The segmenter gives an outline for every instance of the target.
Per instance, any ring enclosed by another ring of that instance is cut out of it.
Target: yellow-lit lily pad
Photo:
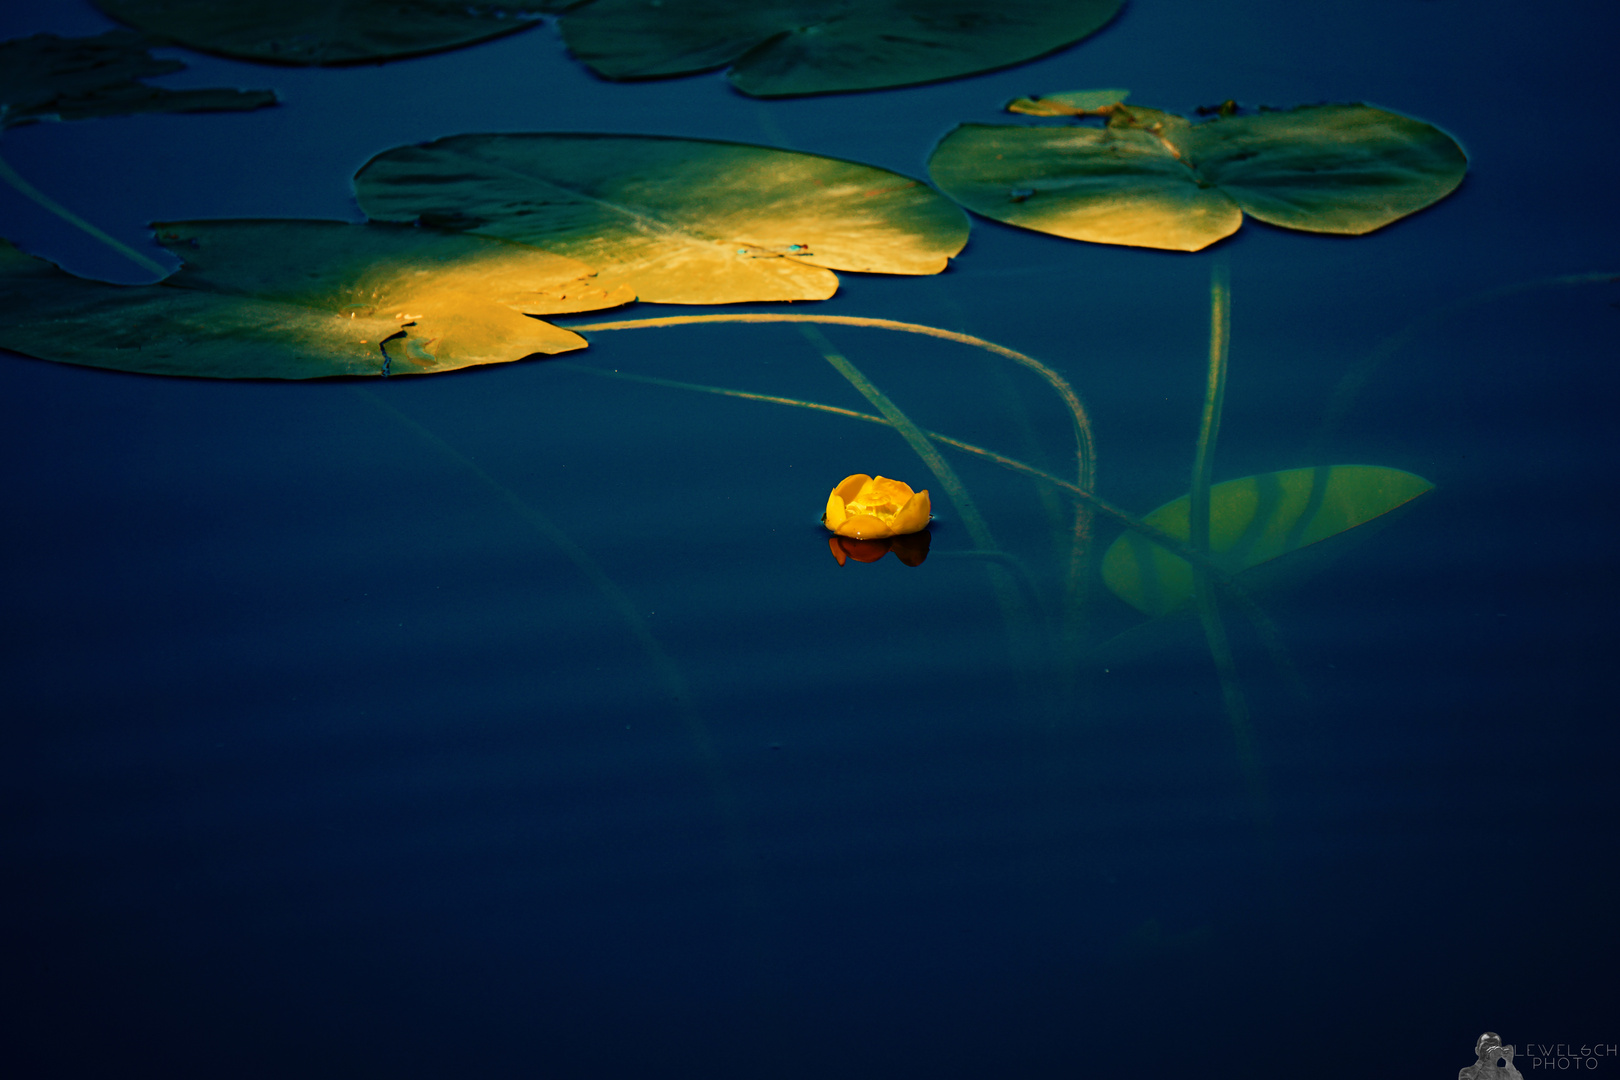
[[[156,285],[118,286],[78,278],[0,241],[0,346],[42,359],[135,372],[220,378],[303,379],[342,375],[425,374],[580,349],[587,344],[577,335],[519,312],[563,313],[611,306],[630,297],[597,288],[586,265],[526,246],[436,230],[319,221],[273,220],[175,223],[157,226],[159,241],[181,255],[187,265]]]
[[[691,74],[730,66],[730,81],[745,94],[768,97],[854,91],[925,83],[1004,67],[1041,56],[1095,33],[1115,16],[1124,0],[821,0],[596,0],[570,10],[559,22],[570,50],[600,75],[614,79],[642,79]]]
[[[604,281],[628,285],[645,301],[697,304],[825,299],[838,287],[834,270],[905,274],[937,274],[967,241],[967,216],[922,182],[879,168],[814,155],[752,145],[663,137],[596,134],[533,133],[457,136],[390,150],[370,160],[355,177],[360,206],[374,220],[417,221],[530,243],[597,266]]]
[[[1210,558],[1232,575],[1366,523],[1431,490],[1434,485],[1421,477],[1396,469],[1355,464],[1274,472],[1224,482],[1210,488]],[[1152,617],[1169,613],[1193,600],[1194,580],[1190,564],[1134,531],[1120,536],[1105,553],[1101,570],[1106,585],[1126,602]],[[1190,499],[1184,496],[1146,514],[1144,521],[1181,540],[1189,539]]]
[[[205,89],[171,90],[145,84],[140,80],[184,70],[182,61],[154,59],[148,51],[151,43],[131,31],[115,30],[91,37],[67,38],[46,34],[0,42],[0,128],[48,117],[67,120],[157,112],[241,111],[276,104],[276,95],[269,90]]]
[[[303,66],[376,62],[449,50],[519,31],[537,24],[541,12],[558,9],[577,0],[530,0],[509,4],[475,0],[93,0],[108,15],[151,36],[201,51],[257,62]]]
[[[1196,251],[1237,230],[1244,212],[1269,223],[1298,230],[1363,235],[1437,201],[1456,189],[1467,169],[1467,158],[1457,142],[1432,125],[1373,107],[1352,104],[1312,106],[1247,115],[1222,115],[1196,124],[1173,114],[1121,104],[1106,110],[1107,126],[1036,127],[969,124],[956,127],[937,147],[929,163],[931,177],[944,192],[977,213],[1008,223],[1079,240]]]

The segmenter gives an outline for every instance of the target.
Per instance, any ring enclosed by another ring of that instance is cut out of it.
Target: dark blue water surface
[[[36,124],[7,132],[0,151],[30,182],[143,252],[149,220],[283,216],[360,220],[349,177],[383,149],[462,131],[637,131],[787,145],[921,175],[929,148],[958,121],[995,122],[1009,97],[1110,85],[1156,107],[1363,100],[1438,123],[1469,150],[1469,178],[1441,204],[1363,239],[1317,237],[1256,224],[1196,255],[1084,245],[975,219],[971,243],[943,276],[844,276],[835,299],[790,309],[903,320],[976,335],[1042,358],[1080,389],[1095,422],[1102,494],[1139,513],[1186,492],[1205,371],[1211,265],[1231,266],[1234,346],[1216,479],[1335,461],[1409,469],[1437,488],[1307,579],[1262,598],[1288,663],[1238,614],[1228,619],[1255,740],[1246,760],[1196,621],[1059,664],[1060,547],[1040,488],[989,463],[951,457],[1010,562],[983,554],[943,497],[927,562],[836,565],[816,520],[830,487],[857,470],[935,485],[895,432],[826,414],[602,378],[581,366],[867,408],[793,326],[707,326],[595,334],[586,352],[428,378],[286,384],[156,379],[0,355],[0,437],[5,468],[3,669],[4,1067],[9,1076],[320,1077],[1452,1077],[1486,1029],[1517,1045],[1526,1077],[1549,1072],[1531,1047],[1620,1045],[1615,917],[1620,283],[1555,278],[1620,273],[1614,130],[1616,19],[1609,4],[1439,0],[1137,0],[1095,40],[1014,70],[910,90],[758,103],[713,76],[634,86],[599,82],[568,58],[552,26],[435,58],[344,70],[279,70],[195,56],[166,85],[274,87],[284,104],[261,112]],[[1063,406],[1028,372],[948,341],[834,326],[827,337],[921,425],[1062,470],[1069,432]],[[76,273],[131,283],[145,272],[4,188],[0,234]],[[86,3],[8,5],[0,35],[95,33],[111,25]],[[1404,334],[1333,432],[1320,425],[1340,382],[1393,335]],[[1092,645],[1142,620],[1097,585],[1083,633]],[[1587,1055],[1582,1075],[1620,1076],[1620,1058]],[[1023,611],[1005,619],[998,579]]]

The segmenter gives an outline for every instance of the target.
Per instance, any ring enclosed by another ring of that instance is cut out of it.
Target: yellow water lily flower
[[[876,539],[918,532],[926,528],[932,515],[928,491],[914,492],[906,483],[882,477],[854,474],[844,479],[829,495],[823,521],[826,527],[838,535],[855,539]]]

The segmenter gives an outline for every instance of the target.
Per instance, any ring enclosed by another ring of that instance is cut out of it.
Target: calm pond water
[[[924,564],[834,562],[817,519],[829,488],[857,470],[936,486],[894,431],[827,414],[602,376],[618,372],[866,409],[863,401],[793,326],[700,326],[592,335],[588,351],[429,378],[278,384],[136,377],[0,354],[0,431],[6,468],[4,703],[5,1053],[23,1076],[958,1077],[1455,1075],[1487,1029],[1516,1045],[1527,1077],[1560,1067],[1551,1046],[1600,1051],[1561,1068],[1620,1075],[1615,997],[1616,508],[1620,223],[1614,191],[1615,16],[1610,4],[1405,1],[1139,0],[1092,41],[1010,71],[909,90],[761,103],[732,92],[718,75],[636,86],[599,82],[567,58],[553,26],[434,58],[350,70],[278,70],[197,56],[165,85],[274,87],[284,104],[252,114],[136,117],[13,129],[0,150],[32,183],[143,252],[149,220],[288,216],[360,220],[349,177],[378,151],[461,131],[644,131],[784,145],[922,175],[929,148],[958,121],[996,122],[1012,96],[1116,85],[1150,106],[1367,101],[1439,124],[1468,148],[1472,171],[1456,195],[1377,234],[1343,240],[1257,224],[1199,255],[1083,245],[975,219],[968,249],[933,279],[846,275],[823,304],[741,306],[901,320],[972,334],[1039,357],[1076,385],[1094,420],[1102,495],[1140,513],[1187,491],[1204,377],[1211,265],[1231,267],[1231,375],[1215,479],[1331,462],[1388,465],[1428,477],[1435,490],[1261,600],[1276,641],[1228,613],[1253,746],[1237,737],[1198,623],[1185,619],[1097,647],[1144,620],[1097,585],[1085,610],[1080,658],[1061,652],[1061,545],[1043,489],[988,462],[951,456],[1001,549],[987,554],[943,498]],[[946,340],[829,326],[827,338],[922,425],[1059,471],[1070,432],[1062,404],[1028,372]],[[4,188],[0,234],[85,276],[134,283],[144,271]],[[97,33],[111,25],[86,3],[7,6],[0,35]],[[1382,356],[1334,429],[1321,424],[1339,386]],[[713,311],[636,305],[625,317]]]

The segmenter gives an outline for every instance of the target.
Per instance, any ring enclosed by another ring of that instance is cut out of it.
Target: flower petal
[[[894,535],[894,531],[889,524],[878,518],[867,514],[858,514],[847,519],[835,530],[838,535],[859,539],[876,539]]]
[[[866,474],[852,474],[839,483],[832,493],[839,496],[846,504],[854,499],[864,486],[870,482],[872,478]]]
[[[913,495],[893,518],[891,522],[892,531],[896,534],[905,534],[918,532],[927,527],[931,517],[931,505],[928,491],[924,490]]]
[[[902,506],[914,496],[914,491],[904,482],[878,476],[871,481],[868,492],[875,497],[872,501],[892,503],[897,506]]]
[[[823,520],[824,525],[835,532],[844,524],[848,516],[846,509],[845,501],[835,489],[829,496]]]

